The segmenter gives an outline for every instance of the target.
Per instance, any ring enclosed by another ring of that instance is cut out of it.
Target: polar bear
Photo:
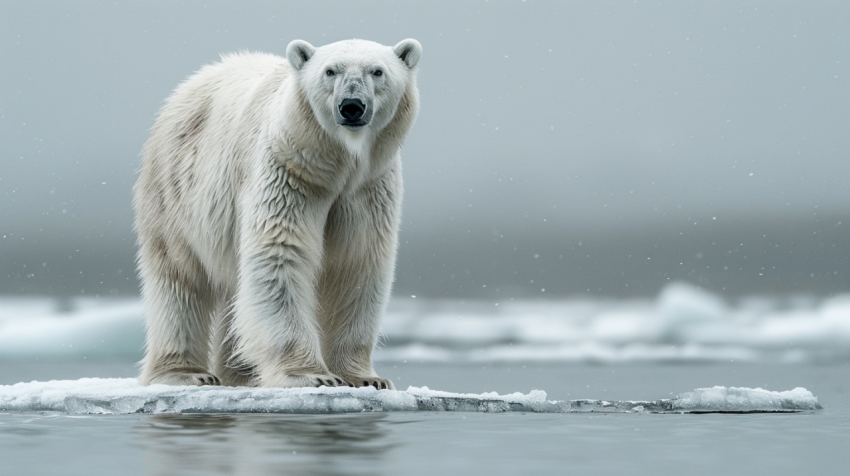
[[[146,351],[139,380],[143,384],[259,386],[268,387],[333,386],[373,386],[379,389],[394,389],[392,382],[377,375],[370,360],[393,279],[402,194],[400,149],[418,111],[417,66],[423,48],[416,40],[406,39],[391,47],[364,40],[349,40],[318,47],[297,39],[287,46],[285,59],[274,55],[242,53],[224,56],[220,63],[206,66],[179,86],[163,106],[142,152],[142,163],[134,190],[135,225],[139,242],[138,262],[146,320]]]

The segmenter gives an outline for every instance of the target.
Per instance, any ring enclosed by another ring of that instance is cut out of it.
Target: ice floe
[[[804,388],[798,387],[792,390],[779,392],[765,390],[760,388],[753,389],[749,388],[715,386],[711,388],[704,388],[680,394],[675,401],[675,409],[690,412],[742,412],[802,410],[820,409],[817,398]]]
[[[815,396],[802,387],[780,393],[761,389],[714,387],[681,394],[675,398],[650,401],[616,401],[592,400],[550,401],[543,390],[533,390],[527,394],[517,393],[502,395],[496,393],[464,394],[437,391],[422,387],[410,387],[404,391],[377,390],[373,388],[298,388],[294,389],[231,387],[198,387],[158,385],[142,386],[134,379],[88,379],[22,383],[0,386],[0,412],[61,412],[71,414],[198,413],[275,413],[316,414],[370,412],[402,412],[425,411],[568,413],[581,412],[623,413],[788,412],[817,410],[821,408]]]
[[[600,300],[576,299],[478,302],[393,298],[381,327],[385,337],[373,356],[376,361],[471,362],[528,361],[583,361],[608,362],[653,361],[845,361],[850,359],[850,294],[820,300],[786,297],[745,299],[733,304],[685,283],[672,283],[654,300]],[[0,357],[19,356],[65,357],[125,354],[140,358],[143,341],[143,312],[138,300],[75,299],[65,300],[0,298]]]

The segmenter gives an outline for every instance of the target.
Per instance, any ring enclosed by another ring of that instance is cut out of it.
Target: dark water
[[[0,458],[4,474],[251,474],[424,474],[452,472],[458,474],[569,474],[845,474],[850,466],[850,365],[760,365],[730,363],[706,365],[585,365],[525,364],[490,366],[464,366],[413,364],[384,365],[380,372],[393,378],[401,389],[413,385],[462,392],[547,390],[550,398],[657,399],[695,388],[717,385],[757,387],[784,391],[802,385],[817,395],[825,410],[813,413],[728,415],[556,414],[466,414],[420,413],[323,415],[188,415],[71,416],[54,414],[0,414]],[[58,362],[8,361],[0,363],[0,383],[89,376],[126,377],[135,372],[132,362],[70,361]]]

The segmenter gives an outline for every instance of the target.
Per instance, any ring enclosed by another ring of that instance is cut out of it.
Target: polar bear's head
[[[371,131],[372,135],[384,129],[393,118],[404,94],[415,79],[415,68],[421,56],[422,47],[415,39],[406,39],[391,47],[365,40],[350,40],[338,42],[317,48],[302,40],[294,40],[286,48],[286,57],[298,76],[301,86],[320,125],[327,131],[335,135],[342,133],[343,137],[355,137]]]

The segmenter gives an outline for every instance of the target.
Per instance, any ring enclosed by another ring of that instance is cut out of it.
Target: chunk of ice
[[[798,387],[792,390],[779,392],[765,390],[760,388],[752,389],[748,388],[715,386],[711,388],[704,388],[681,394],[674,401],[674,409],[690,412],[764,412],[814,410],[821,408],[815,396],[804,388]]]
[[[801,387],[787,392],[772,392],[759,389],[714,387],[681,394],[678,398],[652,401],[614,401],[592,400],[548,401],[544,391],[534,390],[527,394],[517,393],[502,395],[496,393],[462,394],[410,387],[405,391],[377,390],[373,388],[298,388],[292,389],[236,387],[142,386],[134,379],[110,379],[89,378],[72,381],[31,382],[0,386],[0,411],[30,412],[49,411],[73,414],[190,413],[285,413],[308,414],[370,412],[427,411],[568,413],[575,412],[634,413],[775,412],[809,411],[821,408],[815,396]]]

